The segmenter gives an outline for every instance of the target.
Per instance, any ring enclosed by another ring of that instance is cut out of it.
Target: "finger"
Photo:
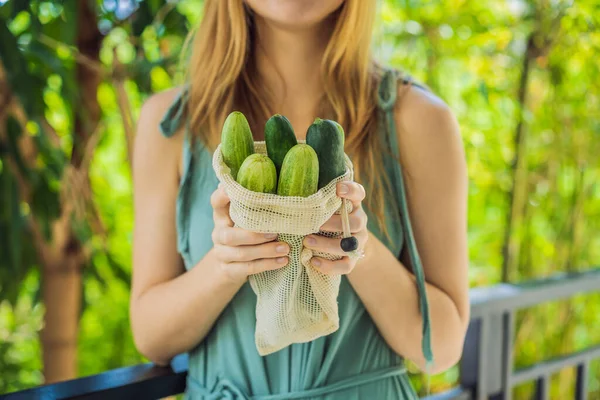
[[[305,247],[312,250],[339,256],[343,256],[347,254],[341,247],[341,238],[330,238],[316,235],[312,235],[305,238],[303,243]]]
[[[359,208],[354,212],[349,215],[350,230],[352,234],[360,231],[366,228],[368,220],[367,216],[363,209]],[[342,219],[341,215],[336,214],[331,217],[327,222],[321,226],[320,230],[327,232],[342,232],[343,230]]]
[[[339,197],[345,198],[351,201],[354,209],[360,208],[360,204],[366,196],[365,188],[360,184],[356,182],[345,181],[339,183],[337,187],[337,193]]]
[[[355,264],[349,257],[346,256],[339,260],[329,260],[319,257],[313,257],[311,260],[311,265],[317,270],[327,275],[342,275],[350,273],[353,269]]]
[[[308,235],[303,242],[304,246],[312,250],[339,256],[345,256],[348,254],[341,248],[341,242],[342,238],[333,238],[317,235]],[[368,234],[365,230],[358,232],[354,235],[359,243],[359,248],[363,248],[368,238]]]
[[[240,263],[233,263],[232,266],[239,266],[246,269],[247,275],[252,275],[267,271],[272,271],[286,266],[289,262],[289,257],[278,257],[276,258],[262,258],[257,260],[244,262]]]
[[[245,262],[240,262],[224,263],[223,266],[229,276],[235,281],[246,281],[249,275],[267,271],[274,270],[284,267],[289,263],[289,257],[280,257],[275,259],[262,259]]]
[[[213,217],[216,226],[224,226],[233,227],[234,224],[230,216],[229,211],[230,199],[223,188],[219,187],[211,196],[211,204],[213,208]]]
[[[213,219],[216,227],[223,228],[229,228],[234,227],[234,223],[229,213],[229,208],[227,205],[225,208],[213,209]]]
[[[252,261],[265,258],[276,258],[286,256],[289,254],[290,249],[288,244],[283,242],[272,242],[263,244],[244,246],[236,246],[218,245],[214,247],[217,252],[217,256],[222,260],[226,262],[243,262]]]
[[[225,190],[220,184],[217,189],[212,193],[210,200],[211,201],[211,205],[214,209],[221,208],[222,208],[228,205],[230,201],[230,199]]]
[[[249,231],[238,227],[217,227],[213,232],[212,239],[214,243],[229,246],[257,245],[263,243],[272,242],[277,238],[277,234],[269,233],[268,234]]]

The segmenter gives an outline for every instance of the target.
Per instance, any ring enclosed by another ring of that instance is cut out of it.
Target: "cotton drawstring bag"
[[[255,341],[259,355],[266,355],[280,350],[293,343],[307,342],[334,332],[339,328],[339,320],[337,300],[341,279],[340,275],[325,275],[310,265],[312,255],[332,260],[341,258],[331,254],[312,251],[302,245],[304,237],[311,234],[320,234],[331,237],[341,237],[341,233],[320,232],[319,228],[333,215],[341,212],[342,204],[348,203],[346,210],[351,213],[351,204],[337,196],[336,187],[340,181],[353,181],[353,166],[349,157],[345,156],[347,169],[345,174],[335,179],[309,197],[290,196],[253,192],[243,187],[234,180],[228,167],[223,160],[220,144],[213,155],[213,169],[230,198],[230,215],[235,226],[251,231],[263,233],[278,233],[278,240],[290,245],[289,264],[279,269],[249,276],[249,282],[257,297]],[[255,153],[267,154],[265,141],[255,142]],[[349,257],[357,257],[356,252],[350,252]]]

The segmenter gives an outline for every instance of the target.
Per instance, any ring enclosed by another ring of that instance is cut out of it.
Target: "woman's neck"
[[[307,128],[307,123],[312,121],[318,111],[319,105],[323,92],[320,70],[321,63],[333,26],[332,22],[326,21],[318,27],[308,28],[301,30],[290,30],[276,26],[257,17],[256,22],[256,29],[255,60],[260,82],[265,86],[271,97],[269,101],[275,112],[286,115],[297,130]]]

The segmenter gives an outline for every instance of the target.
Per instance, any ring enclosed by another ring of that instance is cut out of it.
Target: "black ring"
[[[341,240],[340,245],[343,251],[348,252],[354,251],[358,249],[358,241],[356,237],[352,236],[348,237]]]

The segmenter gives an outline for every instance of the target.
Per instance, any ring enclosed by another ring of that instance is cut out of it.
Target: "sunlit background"
[[[0,87],[0,105],[4,89],[16,93],[25,116],[17,122],[7,122],[0,139],[0,393],[42,384],[42,350],[38,336],[45,308],[40,293],[46,263],[38,257],[41,244],[52,250],[57,229],[68,236],[83,270],[82,307],[77,346],[77,375],[87,375],[144,361],[133,347],[128,318],[132,220],[131,181],[128,148],[141,103],[151,94],[180,84],[179,60],[186,35],[201,17],[201,0],[96,1],[91,15],[77,14],[77,2],[0,0],[0,50],[9,88]],[[472,287],[544,277],[559,271],[574,271],[598,265],[600,260],[600,84],[600,6],[596,0],[554,1],[381,0],[374,40],[374,56],[424,82],[453,108],[460,122],[470,169],[469,221],[470,279]],[[515,364],[521,366],[600,343],[600,298],[597,294],[549,304],[518,315]],[[574,371],[567,370],[552,378],[552,399],[572,398]],[[458,367],[432,378],[432,392],[442,391],[458,383]],[[591,365],[590,398],[600,399],[600,364]],[[97,87],[75,73],[84,64],[98,80]],[[80,38],[91,33],[100,49],[86,48]],[[85,113],[90,102],[99,109],[87,126]],[[528,399],[532,385],[517,389],[516,398]],[[72,213],[65,226],[56,228],[67,206]],[[30,220],[37,221],[42,237],[30,234]],[[414,383],[423,394],[423,377],[415,372]]]

